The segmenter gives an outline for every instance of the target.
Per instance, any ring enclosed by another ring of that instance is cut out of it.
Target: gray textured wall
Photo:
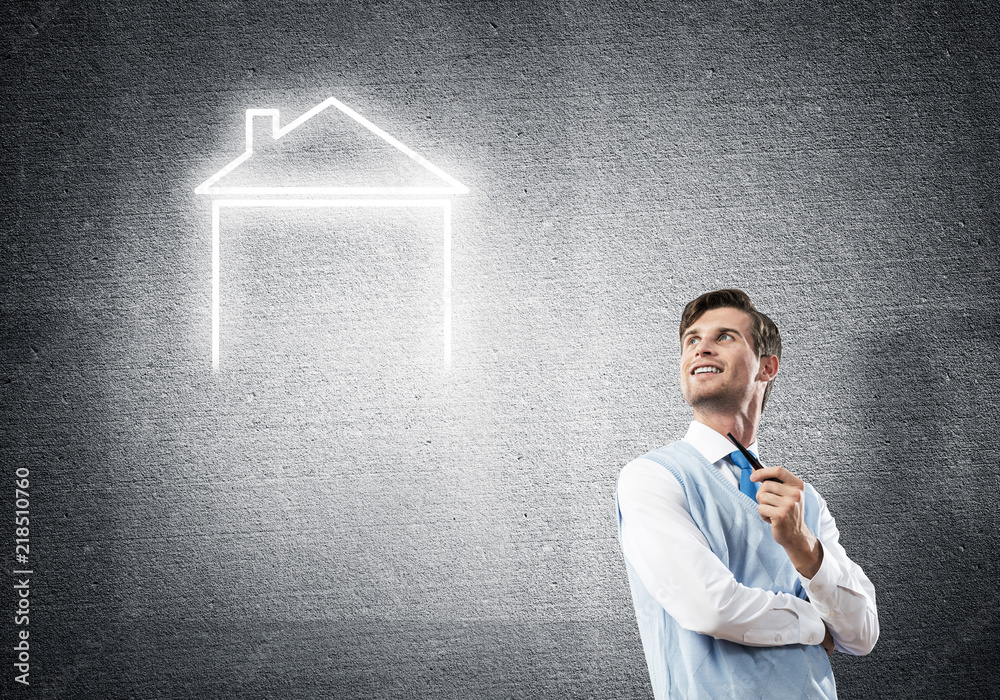
[[[646,698],[648,683],[615,534],[613,490],[621,464],[682,432],[689,416],[676,387],[676,322],[683,302],[723,285],[746,288],[782,327],[787,353],[762,433],[770,456],[812,480],[830,502],[848,549],[877,585],[883,637],[869,658],[834,658],[842,698],[990,695],[997,685],[997,314],[998,16],[990,3],[582,3],[66,2],[6,3],[0,57],[3,242],[0,521],[11,550],[14,469],[31,469],[31,690],[13,684],[14,625],[8,613],[0,624],[4,697]],[[332,94],[471,187],[454,202],[453,366],[441,368],[436,219],[420,212],[225,212],[223,368],[210,371],[210,205],[192,189],[243,149],[242,110],[274,106],[291,118]],[[14,607],[11,553],[2,552],[4,610]]]

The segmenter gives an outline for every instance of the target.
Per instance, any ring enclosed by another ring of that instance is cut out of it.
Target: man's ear
[[[760,358],[760,369],[758,375],[758,379],[769,382],[775,378],[778,372],[779,366],[779,358],[775,355],[767,355]]]

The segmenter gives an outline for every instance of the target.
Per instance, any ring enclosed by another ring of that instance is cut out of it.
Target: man
[[[684,439],[653,451],[625,465],[618,482],[619,531],[641,636],[655,698],[766,698],[775,700],[837,697],[829,656],[835,650],[859,656],[870,652],[879,633],[874,590],[864,572],[848,558],[839,541],[839,532],[822,496],[787,469],[770,465],[755,472],[725,435],[729,433],[758,456],[757,428],[778,369],[782,345],[776,325],[740,290],[721,290],[700,296],[685,307],[681,322],[680,382],[683,395],[695,417]]]

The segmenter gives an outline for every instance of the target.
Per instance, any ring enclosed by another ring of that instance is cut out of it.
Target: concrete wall
[[[689,415],[676,387],[676,325],[683,303],[709,288],[745,288],[781,326],[787,351],[761,436],[769,457],[809,478],[827,498],[848,549],[877,585],[883,637],[870,657],[833,659],[842,698],[980,696],[996,691],[997,308],[998,16],[989,3],[557,3],[95,2],[19,2],[4,14],[0,58],[3,240],[0,519],[12,549],[15,470],[30,470],[30,689],[12,682],[16,628],[9,613],[0,625],[4,697],[85,698],[647,698],[650,693],[616,536],[613,496],[617,472],[630,458],[682,434]],[[427,210],[225,211],[221,369],[211,371],[211,208],[193,188],[244,149],[243,110],[275,106],[291,119],[330,95],[340,99],[470,187],[453,201],[452,366],[444,368],[439,221]],[[16,606],[12,558],[4,553],[3,606]]]

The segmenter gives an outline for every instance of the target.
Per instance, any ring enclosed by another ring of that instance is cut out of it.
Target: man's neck
[[[748,446],[755,442],[760,413],[752,416],[744,414],[716,413],[695,409],[693,418],[724,436],[731,432],[742,445]]]

